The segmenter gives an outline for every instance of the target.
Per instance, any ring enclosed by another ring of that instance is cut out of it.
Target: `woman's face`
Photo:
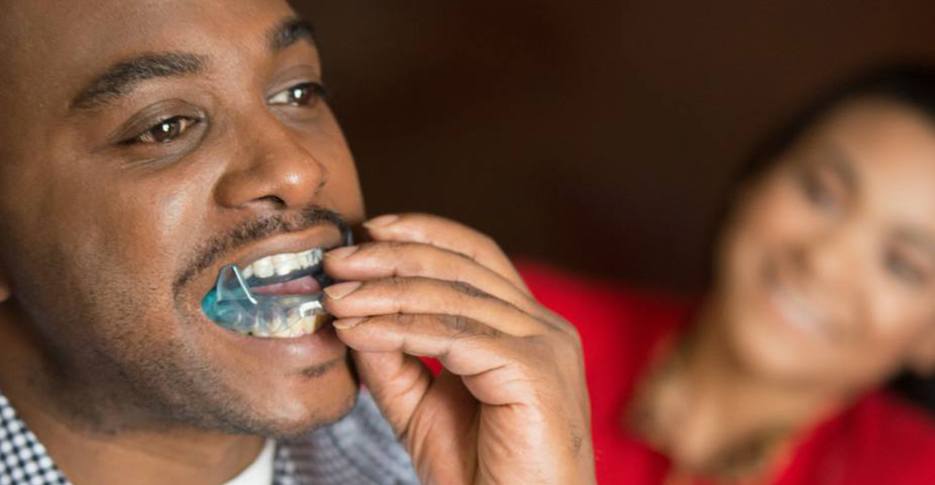
[[[760,376],[840,391],[856,391],[879,383],[904,366],[925,369],[933,359],[935,344],[935,122],[910,108],[885,100],[867,99],[845,103],[809,129],[768,171],[744,190],[720,243],[717,279],[713,297],[731,345],[743,364]]]

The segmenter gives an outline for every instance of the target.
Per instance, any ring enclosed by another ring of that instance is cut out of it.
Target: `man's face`
[[[99,409],[125,413],[126,425],[181,422],[203,427],[268,434],[290,434],[337,418],[348,409],[357,387],[346,361],[346,350],[330,330],[295,339],[265,339],[243,336],[218,327],[203,316],[199,305],[225,263],[246,264],[265,256],[339,244],[338,227],[314,217],[313,208],[334,211],[353,223],[364,216],[354,165],[334,117],[315,89],[322,76],[317,51],[285,2],[256,0],[80,1],[9,1],[0,24],[0,104],[4,111],[0,127],[0,285],[12,296],[4,303],[35,335],[61,385],[82,390]]]

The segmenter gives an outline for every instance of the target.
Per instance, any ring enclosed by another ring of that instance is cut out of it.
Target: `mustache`
[[[299,212],[287,214],[282,213],[245,222],[200,246],[186,268],[173,282],[173,291],[176,296],[183,287],[202,272],[206,270],[226,254],[243,246],[275,235],[301,231],[324,224],[331,224],[338,228],[344,238],[343,245],[351,245],[351,233],[349,225],[340,214],[332,210],[320,207],[310,207]]]

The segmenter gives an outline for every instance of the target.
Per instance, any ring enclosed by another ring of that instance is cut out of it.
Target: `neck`
[[[175,485],[222,483],[234,477],[257,457],[265,441],[261,437],[220,433],[182,425],[142,423],[138,426],[128,426],[129,421],[141,418],[139,413],[128,419],[118,408],[94,413],[95,419],[88,420],[89,413],[76,408],[76,402],[95,403],[109,400],[96,400],[93,393],[87,392],[77,395],[66,390],[74,387],[62,382],[56,364],[28,325],[9,302],[0,306],[0,389],[14,406],[18,415],[42,443],[59,468],[75,483],[131,483],[143,485],[171,483]]]
[[[637,400],[637,415],[642,421],[633,424],[651,442],[669,454],[677,469],[704,474],[742,476],[766,472],[780,456],[782,447],[818,420],[839,407],[842,398],[819,389],[798,387],[759,376],[749,370],[736,358],[724,333],[721,316],[716,308],[706,308],[701,313],[692,333],[684,336],[647,379]]]

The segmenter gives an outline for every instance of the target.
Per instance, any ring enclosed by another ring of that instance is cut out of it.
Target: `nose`
[[[858,262],[855,256],[859,253],[863,238],[860,224],[854,223],[842,223],[807,236],[791,244],[790,253],[793,265],[800,275],[819,283],[823,282],[837,285],[854,276],[859,269],[855,266]]]
[[[808,292],[811,303],[818,306],[822,321],[822,327],[836,338],[846,340],[855,338],[867,330],[860,324],[864,319],[854,317],[860,314],[865,299],[861,298],[865,274],[861,256],[872,247],[866,230],[859,223],[851,222],[828,227],[819,233],[812,234],[791,245],[790,256],[793,276],[802,291]]]
[[[327,181],[327,169],[307,144],[301,143],[300,135],[292,130],[273,115],[268,113],[255,119],[238,132],[238,153],[233,155],[234,159],[228,166],[215,188],[215,198],[221,206],[231,208],[246,208],[258,210],[271,210],[300,209],[308,207],[315,203]]]

